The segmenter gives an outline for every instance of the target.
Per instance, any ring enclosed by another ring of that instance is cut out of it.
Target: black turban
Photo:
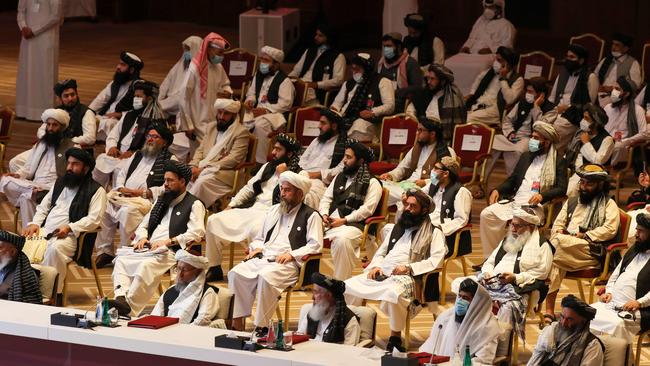
[[[326,108],[322,108],[320,111],[321,116],[322,116],[326,117],[329,122],[331,123],[335,123],[339,126],[339,130],[342,126],[342,117],[336,112],[330,109]]]
[[[151,130],[155,130],[161,137],[163,139],[166,141],[166,145],[169,146],[173,143],[174,136],[170,129],[163,123],[159,122],[154,122],[148,127],[147,132]]]
[[[374,153],[372,149],[364,144],[355,139],[347,139],[345,147],[353,150],[356,158],[363,158],[366,164],[368,164],[374,160]]]
[[[583,46],[576,44],[570,44],[568,48],[569,51],[575,54],[580,60],[580,58],[585,60],[586,62],[588,58],[588,52]]]
[[[374,61],[370,55],[366,53],[361,53],[354,55],[351,60],[350,63],[351,64],[357,65],[363,68],[366,74],[374,69]]]
[[[299,142],[295,139],[287,134],[282,133],[277,136],[277,142],[281,144],[288,152],[297,152],[300,150],[301,146]]]
[[[632,47],[632,46],[634,39],[632,36],[618,32],[614,32],[616,33],[613,33],[612,38],[613,40],[621,42],[624,45],[628,47]]]
[[[89,167],[91,172],[95,166],[95,162],[94,157],[84,150],[76,147],[72,147],[65,152],[66,160],[71,156],[83,162],[85,166]]]
[[[512,68],[516,67],[519,60],[519,55],[517,52],[510,48],[503,46],[498,47],[498,48],[496,53],[502,57],[511,67]]]
[[[71,88],[75,89],[76,92],[77,88],[77,83],[75,79],[67,79],[60,82],[56,83],[53,89],[56,95],[60,97],[65,90]]]
[[[144,94],[155,98],[159,93],[159,86],[155,83],[151,81],[141,80],[136,80],[133,84],[133,90],[143,90]]]
[[[475,295],[478,288],[478,283],[473,280],[469,278],[467,278],[460,283],[459,287],[459,291],[467,292],[472,294],[473,297]]]
[[[650,215],[643,213],[641,213],[636,216],[636,218],[637,226],[641,226],[647,229],[650,229]]]
[[[571,294],[563,298],[561,302],[561,308],[570,308],[578,314],[583,317],[589,321],[593,320],[596,314],[596,309],[592,307],[580,299]]]
[[[424,30],[426,26],[426,23],[423,16],[421,14],[415,13],[409,13],[411,14],[407,14],[403,21],[404,21],[404,25],[407,27],[411,27],[417,30]]]
[[[619,76],[616,81],[618,85],[622,88],[624,92],[628,92],[630,95],[634,95],[636,91],[637,88],[635,83],[629,78],[625,76]]]
[[[187,165],[181,162],[173,160],[169,160],[165,162],[164,171],[167,172],[171,172],[175,173],[179,177],[185,179],[186,184],[190,183],[192,176],[192,172],[191,168]]]
[[[22,250],[23,247],[25,243],[25,237],[3,230],[0,230],[0,241],[5,242],[6,242],[15,246],[18,250]]]
[[[430,119],[423,115],[419,117],[418,118],[418,122],[427,130],[431,132],[432,131],[436,132],[436,136],[438,137],[442,135],[442,127],[440,123],[436,121]]]
[[[317,29],[327,37],[327,44],[331,45],[336,43],[337,37],[337,33],[334,27],[326,23],[322,23],[317,26]]]
[[[136,72],[139,72],[144,66],[144,64],[140,58],[136,55],[132,53],[126,51],[122,51],[120,55],[120,59],[129,66],[134,68]]]
[[[344,282],[324,275],[319,272],[314,272],[311,277],[313,283],[328,290],[333,294],[335,298],[342,298],[346,287]]]
[[[608,123],[608,117],[606,113],[603,108],[595,104],[591,103],[587,103],[585,106],[585,111],[591,116],[592,122],[598,125],[603,128]]]

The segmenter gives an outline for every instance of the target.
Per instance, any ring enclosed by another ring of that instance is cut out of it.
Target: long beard
[[[72,173],[71,171],[67,171],[63,177],[62,176],[64,186],[70,188],[76,187],[80,186],[84,178],[84,175]]]
[[[55,133],[46,132],[46,133],[42,138],[42,139],[46,144],[48,146],[54,147],[58,147],[63,138],[62,133],[57,132]]]
[[[3,256],[1,257],[0,258],[0,271],[2,270],[12,262],[12,258],[8,256]]]
[[[180,196],[181,192],[179,191],[169,190],[165,190],[165,191],[161,197],[159,198],[164,201],[162,202],[166,202],[169,203],[170,202],[179,196]]]
[[[405,210],[400,217],[399,222],[403,227],[408,228],[421,225],[424,220],[427,216],[428,215],[414,215],[410,212],[406,211]]]
[[[143,155],[148,158],[154,157],[159,155],[164,147],[154,143],[152,144],[148,144],[148,143],[143,146],[141,150]]]
[[[333,137],[334,135],[334,131],[330,129],[330,130],[327,131],[319,134],[318,139],[319,142],[323,143],[327,141]]]
[[[115,71],[113,78],[113,82],[119,84],[117,85],[121,85],[131,80],[131,75],[128,71],[124,72]]]
[[[641,252],[644,252],[650,249],[650,239],[648,239],[644,241],[636,241],[635,244],[636,248],[638,248],[637,250]]]
[[[176,290],[180,293],[181,292],[187,287],[188,283],[183,282],[179,281],[177,281],[174,286]]]
[[[351,177],[355,175],[358,171],[360,167],[356,164],[350,167],[344,166],[343,171],[343,172],[347,177]]]
[[[589,204],[596,196],[600,194],[600,192],[596,191],[592,192],[588,192],[580,190],[579,193],[579,200],[581,204]]]
[[[527,231],[522,234],[519,234],[516,238],[512,233],[508,233],[508,234],[503,244],[503,248],[507,253],[514,254],[518,253],[524,246],[530,238],[532,233]]]
[[[324,302],[319,302],[321,303],[314,303],[312,307],[309,311],[308,314],[310,318],[316,321],[320,321],[330,315],[330,314],[333,310],[333,308],[329,306],[330,305]]]
[[[68,112],[72,111],[79,103],[79,99],[77,99],[74,103],[67,105],[69,104],[64,104],[62,105],[64,110],[66,110]]]
[[[219,132],[223,132],[225,131],[232,125],[233,121],[227,122],[223,120],[219,120],[217,121],[217,125],[216,127]]]
[[[286,156],[279,157],[272,160],[271,163],[273,167],[276,167],[284,163],[288,163],[289,162],[289,158],[285,155]]]
[[[292,205],[287,201],[283,199],[281,199],[280,204],[280,211],[282,214],[286,214],[296,206],[297,205]]]

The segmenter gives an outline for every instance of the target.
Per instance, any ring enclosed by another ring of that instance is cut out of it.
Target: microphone
[[[431,356],[429,362],[424,365],[426,366],[433,366],[432,361],[435,354],[435,350],[437,346],[438,341],[441,331],[442,327],[443,329],[443,325],[442,323],[438,325],[438,332],[436,335],[435,341],[433,344],[433,346]]]

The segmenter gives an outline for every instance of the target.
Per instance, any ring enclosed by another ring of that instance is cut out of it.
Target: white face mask
[[[143,98],[141,97],[134,97],[133,100],[133,109],[136,110],[143,108]]]
[[[612,104],[613,103],[615,103],[621,100],[621,91],[617,90],[618,89],[613,89],[610,96]]]
[[[497,60],[495,60],[492,66],[493,69],[495,73],[499,73],[501,71],[502,67],[501,63]]]
[[[611,53],[614,58],[618,58],[623,55],[621,54],[623,53],[616,51],[612,51]]]
[[[525,97],[526,102],[530,103],[530,104],[534,103],[535,99],[535,95],[531,93],[527,93],[526,92]]]
[[[483,17],[488,21],[494,19],[494,18],[496,14],[495,10],[494,10],[490,8],[485,8],[483,13]]]
[[[363,74],[361,73],[353,73],[353,78],[355,81],[355,82],[359,83],[361,82],[363,78]]]
[[[590,129],[590,122],[584,119],[583,118],[580,122],[580,129],[585,132],[588,132]]]

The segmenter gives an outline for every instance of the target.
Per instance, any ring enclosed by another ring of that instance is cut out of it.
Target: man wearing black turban
[[[84,104],[80,102],[77,90],[77,83],[75,79],[66,79],[55,84],[54,91],[61,103],[57,108],[67,111],[70,117],[70,121],[67,130],[64,131],[64,136],[72,139],[72,142],[79,145],[94,145],[96,137],[96,121],[95,113]],[[38,134],[45,131],[41,127]]]
[[[42,296],[40,291],[38,274],[31,266],[28,258],[22,250],[25,243],[25,238],[0,229],[0,299],[38,304],[42,304]]]

